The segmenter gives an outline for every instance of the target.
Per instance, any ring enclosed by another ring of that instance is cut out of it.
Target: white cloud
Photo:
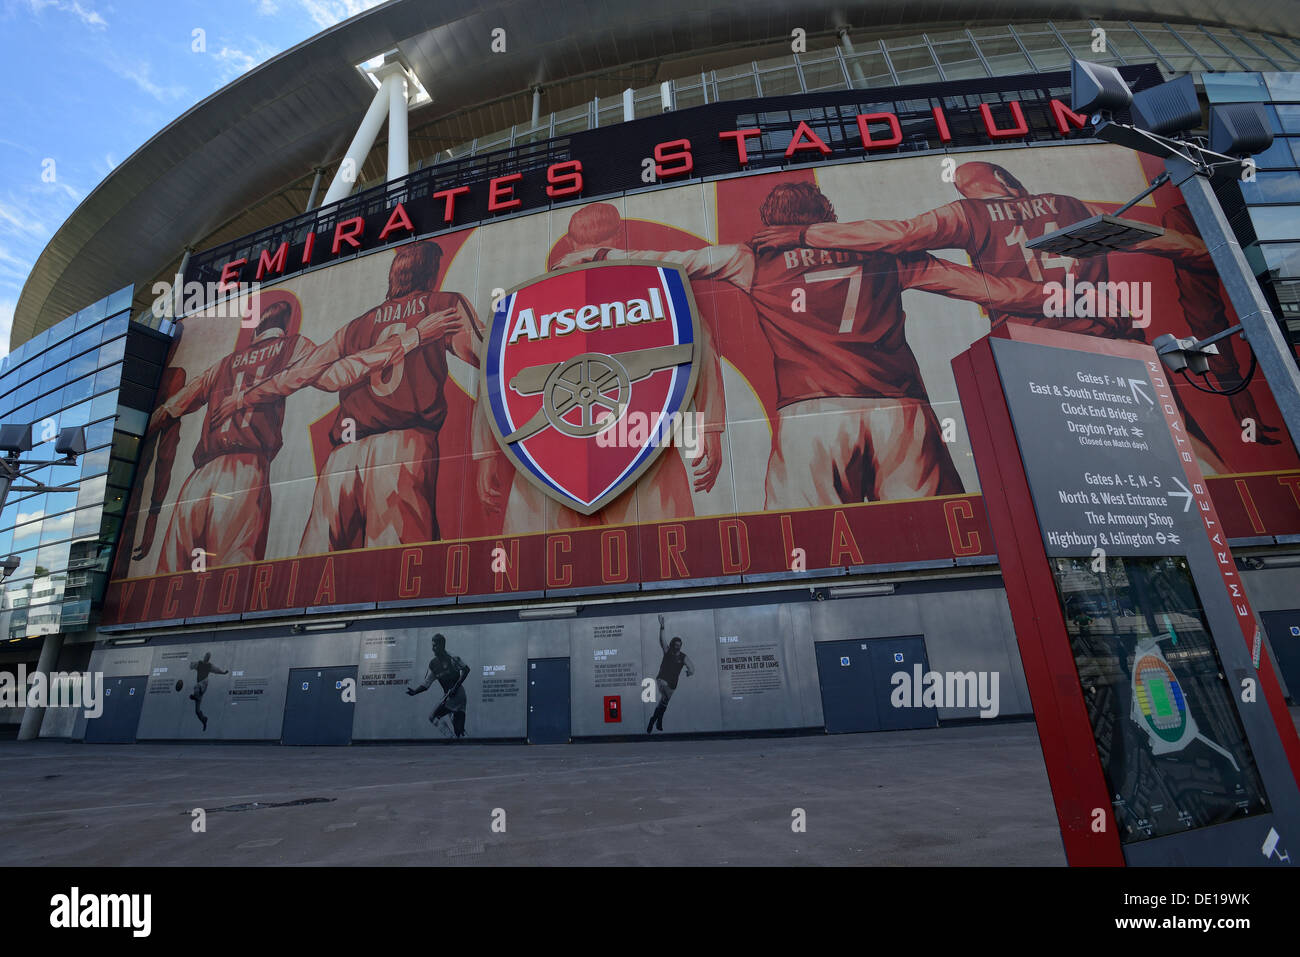
[[[380,4],[383,0],[299,0],[300,4],[308,14],[322,29],[327,28]]]
[[[31,236],[41,237],[50,235],[50,230],[46,225],[37,221],[29,215],[25,215],[20,211],[0,203],[0,233],[9,232],[15,232]]]
[[[185,95],[186,91],[182,86],[158,83],[153,79],[151,66],[147,61],[139,60],[130,62],[119,60],[114,60],[106,63],[115,73],[133,83],[143,91],[161,102],[171,102]]]
[[[272,0],[259,0],[257,11],[258,15],[268,16],[275,15],[278,11],[278,4]]]
[[[16,287],[21,285],[26,280],[32,269],[33,263],[12,254],[4,246],[0,246],[0,279],[12,284]]]
[[[27,0],[27,4],[34,14],[39,15],[44,9],[49,8],[74,15],[86,26],[96,29],[106,29],[108,25],[106,21],[99,12],[77,0]]]

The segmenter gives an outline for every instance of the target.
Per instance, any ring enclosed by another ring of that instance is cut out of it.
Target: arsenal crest
[[[492,426],[500,445],[521,473],[562,504],[583,514],[594,513],[631,486],[668,443],[674,426],[693,395],[698,367],[699,332],[697,313],[687,277],[677,265],[656,262],[620,261],[592,263],[551,273],[512,289],[494,309],[483,364]],[[631,429],[625,419],[642,426]]]

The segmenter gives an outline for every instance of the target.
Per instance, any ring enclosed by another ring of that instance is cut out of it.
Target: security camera
[[[71,462],[78,456],[84,454],[86,448],[84,428],[78,426],[62,428],[58,433],[55,444],[56,454],[63,456]]]
[[[25,453],[30,452],[32,448],[32,429],[30,424],[26,425],[0,425],[0,452],[8,453],[12,458]]]

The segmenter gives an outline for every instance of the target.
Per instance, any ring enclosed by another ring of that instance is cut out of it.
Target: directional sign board
[[[1202,533],[1202,520],[1188,485],[1178,443],[1190,450],[1190,440],[1169,430],[1142,361],[1103,355],[1089,355],[1018,341],[992,340],[999,372],[1015,378],[1005,394],[1019,444],[1035,451],[1024,461],[1048,556],[1090,555],[1097,547],[1112,555],[1166,555],[1179,552],[1184,537]]]
[[[1258,626],[1213,506],[1171,384],[1153,349],[1143,343],[1110,341],[1009,324],[956,358],[954,365],[1069,860],[1077,864],[1288,864],[1287,847],[1300,847],[1300,746],[1269,661],[1252,660]],[[1279,854],[1263,851],[1276,831]]]

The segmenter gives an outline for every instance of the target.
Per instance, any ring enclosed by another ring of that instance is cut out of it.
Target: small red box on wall
[[[621,723],[621,695],[604,696],[604,710],[606,723]]]

